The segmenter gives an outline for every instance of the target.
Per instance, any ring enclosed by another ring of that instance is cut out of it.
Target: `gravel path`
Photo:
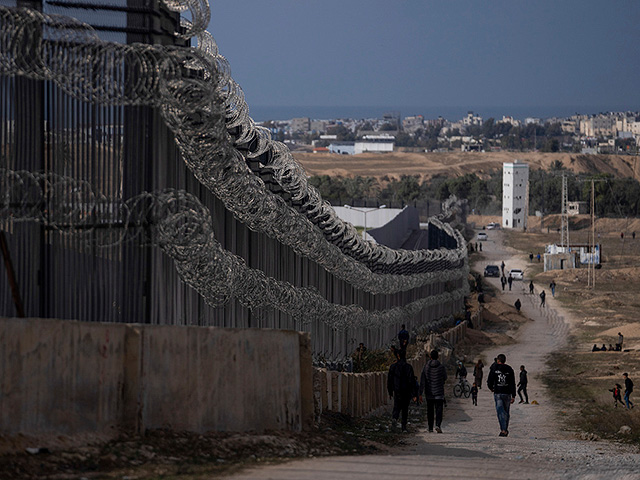
[[[555,412],[538,374],[544,370],[546,354],[562,348],[570,329],[565,314],[552,297],[546,286],[537,286],[535,295],[528,295],[528,281],[518,281],[500,297],[504,302],[511,305],[520,297],[523,313],[532,320],[523,325],[516,335],[516,343],[487,350],[483,353],[489,364],[498,353],[504,353],[517,375],[520,365],[524,364],[529,374],[529,400],[539,404],[513,404],[509,437],[498,437],[499,428],[491,392],[484,385],[479,393],[478,406],[473,406],[470,399],[451,398],[445,411],[442,434],[428,433],[425,426],[408,440],[409,445],[395,455],[378,455],[308,459],[250,470],[229,478],[237,479],[327,479],[346,478],[350,480],[391,478],[510,479],[624,479],[640,479],[640,456],[638,449],[602,441],[593,442],[578,439],[574,434],[562,430],[555,420]],[[512,268],[525,268],[528,262],[502,246],[499,231],[491,231],[489,240],[483,244],[484,261],[480,265],[506,263],[505,272]],[[541,287],[547,291],[547,308],[540,308],[538,293]],[[499,279],[491,279],[500,290]],[[485,367],[485,383],[488,371]]]

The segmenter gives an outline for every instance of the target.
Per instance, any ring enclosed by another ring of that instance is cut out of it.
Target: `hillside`
[[[302,164],[308,175],[352,176],[393,177],[398,178],[403,175],[417,175],[423,179],[427,179],[439,174],[451,176],[461,176],[471,172],[482,176],[502,168],[502,164],[517,159],[529,164],[531,169],[548,169],[555,160],[561,161],[566,168],[577,173],[608,173],[620,178],[632,176],[640,180],[640,167],[638,157],[617,155],[586,155],[567,153],[513,152],[489,152],[485,153],[473,152],[418,153],[396,152],[385,154],[376,154],[372,153],[349,156],[344,155],[297,152],[293,152],[295,159]]]

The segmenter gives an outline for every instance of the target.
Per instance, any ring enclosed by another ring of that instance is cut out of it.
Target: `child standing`
[[[472,401],[474,406],[477,406],[477,400],[478,392],[478,388],[476,383],[473,383],[471,390]]]
[[[617,409],[618,402],[623,405],[623,401],[621,397],[621,385],[617,384],[616,383],[613,389],[609,389],[609,391],[613,393],[614,403],[614,407],[616,407]]]

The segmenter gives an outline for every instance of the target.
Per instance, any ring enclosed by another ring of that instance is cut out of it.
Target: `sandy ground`
[[[628,238],[633,231],[640,235],[640,218],[597,218],[595,222],[595,230],[602,235],[619,237],[621,232],[625,232]],[[468,215],[467,220],[469,224],[480,228],[494,222],[501,225],[502,217],[497,215]],[[578,215],[570,217],[570,225],[579,222],[583,225],[582,230],[588,233],[591,219],[589,215]],[[559,228],[561,221],[561,215],[545,215],[544,220],[545,229],[547,225],[552,229]],[[534,232],[539,230],[541,225],[541,217],[529,216],[528,221],[529,230]]]
[[[499,353],[504,353],[516,372],[523,363],[529,373],[529,399],[531,404],[513,404],[509,437],[498,437],[499,428],[491,393],[485,387],[480,390],[478,406],[473,406],[470,399],[450,399],[443,422],[444,434],[428,433],[425,426],[418,428],[407,447],[393,455],[373,455],[361,457],[334,457],[304,460],[247,471],[230,479],[323,479],[348,478],[353,479],[412,478],[472,478],[489,479],[534,478],[563,479],[640,479],[640,454],[636,448],[600,441],[580,440],[573,432],[563,431],[556,420],[556,412],[539,377],[545,368],[546,355],[563,347],[572,322],[579,321],[569,317],[549,294],[546,308],[540,308],[538,293],[541,287],[537,285],[534,295],[528,295],[528,282],[516,281],[510,292],[500,293],[500,298],[510,305],[520,298],[524,315],[530,319],[514,335],[516,342],[507,346],[491,347],[483,352],[483,358],[491,360]],[[499,234],[484,244],[483,260],[478,263],[479,269],[490,263],[499,265],[503,259],[507,269],[518,267],[526,269],[526,259],[503,247]],[[500,290],[498,279],[489,279]]]
[[[392,177],[398,178],[403,175],[411,175],[427,179],[439,174],[450,176],[460,176],[469,173],[475,173],[481,176],[488,176],[492,171],[501,170],[503,162],[512,162],[517,159],[529,164],[531,169],[549,168],[554,161],[561,161],[566,168],[577,173],[590,172],[609,173],[617,177],[629,177],[640,178],[640,163],[635,156],[601,155],[587,155],[563,153],[521,152],[459,152],[425,153],[396,152],[385,154],[368,153],[350,156],[334,154],[295,152],[294,157],[304,168],[308,175],[355,176]]]

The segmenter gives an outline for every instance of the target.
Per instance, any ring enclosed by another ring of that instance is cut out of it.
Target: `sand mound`
[[[292,152],[296,160],[301,163],[309,175],[324,175],[336,168],[345,169],[348,176],[400,177],[402,175],[411,175],[426,179],[436,175],[457,176],[473,173],[485,178],[493,171],[501,170],[504,162],[512,162],[516,158],[528,164],[532,170],[543,169],[548,170],[555,161],[560,161],[568,170],[578,173],[612,173],[616,178],[631,177],[638,177],[633,167],[633,157],[612,155],[583,155],[567,153],[520,152],[450,152],[432,153],[403,151],[399,150],[385,154],[369,153],[348,156],[328,153],[313,153],[301,151]]]
[[[617,337],[618,332],[622,333],[625,338],[625,344],[628,337],[629,339],[636,338],[640,338],[640,322],[637,322],[610,328],[598,334],[602,337]]]

